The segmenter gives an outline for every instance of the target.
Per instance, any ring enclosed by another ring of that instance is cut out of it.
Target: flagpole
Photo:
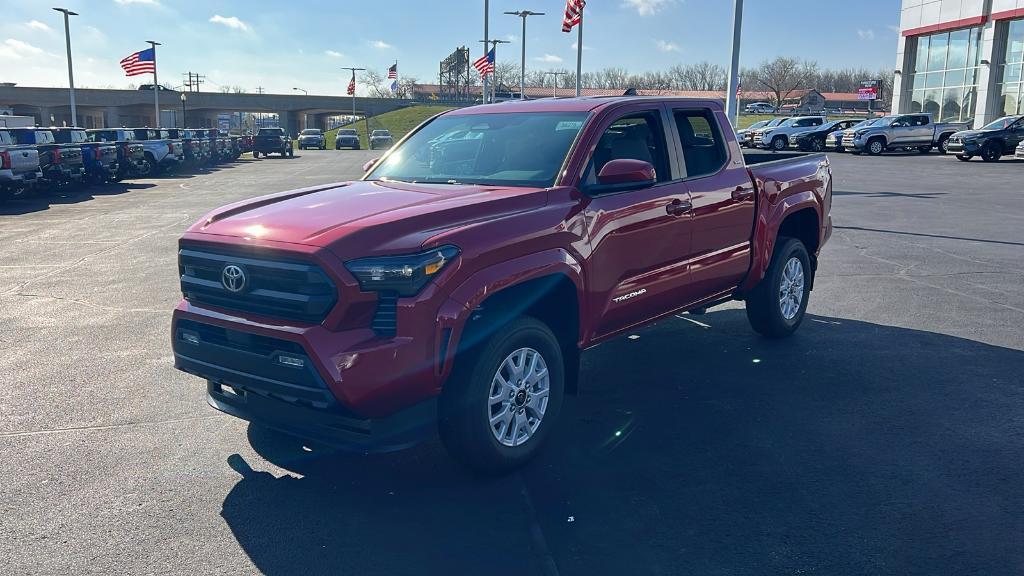
[[[484,0],[484,38],[483,42],[485,47],[485,56],[489,45],[489,33],[488,29],[489,23],[489,0]],[[488,78],[486,74],[483,76],[482,97],[482,103],[484,104],[488,103]]]
[[[742,23],[743,0],[734,0],[734,16],[732,40],[732,51],[726,98],[726,115],[733,126],[736,126],[739,102],[737,96],[739,77],[740,53],[740,46]]]
[[[156,50],[156,46],[161,45],[160,43],[153,41],[145,41],[150,44],[153,51],[153,85],[155,114],[155,128],[160,128],[159,92],[157,74]]]
[[[581,76],[583,45],[583,31],[584,15],[585,9],[581,9],[578,26],[577,56],[576,79],[576,97],[581,97]]]

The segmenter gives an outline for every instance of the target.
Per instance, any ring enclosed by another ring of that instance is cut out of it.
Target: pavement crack
[[[137,427],[153,426],[198,421],[227,417],[220,413],[214,414],[174,419],[170,419],[146,422],[129,422],[118,424],[68,427],[27,431],[8,432],[0,433],[0,438],[8,438],[43,435],[83,431],[97,431]]]

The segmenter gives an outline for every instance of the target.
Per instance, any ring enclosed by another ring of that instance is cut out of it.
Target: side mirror
[[[641,189],[652,186],[656,183],[657,179],[655,168],[651,163],[645,161],[633,159],[615,159],[606,163],[599,172],[597,179],[597,185],[590,187],[590,191],[597,193],[606,192],[612,192]]]
[[[362,168],[364,172],[368,172],[380,161],[380,157],[377,157],[370,160],[365,163]]]

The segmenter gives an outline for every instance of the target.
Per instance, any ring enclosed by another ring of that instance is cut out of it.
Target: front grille
[[[372,328],[377,335],[384,337],[393,337],[397,331],[397,310],[398,294],[393,292],[381,292],[378,296],[378,301],[377,308],[372,321]]]
[[[185,298],[191,302],[274,317],[313,323],[321,323],[337,301],[337,288],[320,268],[312,264],[294,261],[260,259],[225,253],[216,253],[184,248],[179,251],[179,271],[182,291]],[[233,292],[227,288],[222,280],[225,267],[233,264],[243,271],[245,278],[239,291]]]
[[[267,356],[277,352],[286,352],[297,355],[306,355],[304,350],[299,343],[229,329],[218,326],[196,322],[189,320],[181,320],[178,324],[178,329],[192,332],[198,336],[201,342],[232,349],[238,351]]]

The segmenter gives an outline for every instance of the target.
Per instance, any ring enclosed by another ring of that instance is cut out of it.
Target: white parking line
[[[706,329],[711,327],[710,325],[697,321],[687,316],[681,314],[677,314],[676,317],[683,320],[690,322],[699,326]]]

